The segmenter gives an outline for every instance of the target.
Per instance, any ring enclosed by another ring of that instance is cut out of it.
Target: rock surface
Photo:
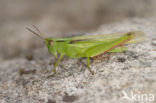
[[[45,77],[53,67],[53,58],[45,46],[33,49],[33,45],[31,50],[25,51],[21,54],[22,49],[18,52],[14,52],[16,57],[9,57],[5,56],[5,52],[8,55],[13,52],[16,47],[8,48],[8,51],[4,51],[1,48],[0,69],[0,103],[61,103],[65,102],[84,103],[131,103],[132,101],[126,99],[122,99],[123,95],[123,92],[127,93],[131,98],[131,93],[133,92],[138,95],[147,94],[148,98],[152,95],[156,96],[156,32],[156,18],[145,19],[135,18],[133,19],[128,19],[121,22],[118,22],[107,25],[103,25],[92,34],[96,34],[113,33],[140,30],[146,32],[146,38],[142,43],[128,45],[128,50],[123,53],[117,53],[109,54],[111,58],[98,61],[92,61],[91,66],[95,73],[95,75],[91,75],[84,65],[77,59],[70,59],[65,57],[60,64],[57,69],[57,75],[53,77],[49,78]],[[23,36],[19,41],[23,40],[28,41]],[[1,41],[1,47],[5,46],[3,42]],[[19,45],[19,42],[11,45]],[[136,98],[138,102],[142,102],[137,98]],[[85,62],[85,58],[81,61]],[[22,48],[25,48],[24,43]],[[22,33],[22,31],[18,32]],[[27,32],[23,34],[29,33]],[[156,102],[156,100],[152,102]]]

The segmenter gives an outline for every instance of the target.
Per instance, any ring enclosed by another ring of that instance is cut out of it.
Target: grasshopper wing
[[[129,33],[133,34],[134,35],[132,39],[125,44],[134,43],[136,43],[141,41],[144,40],[145,36],[145,33],[141,31],[132,31],[134,32],[119,33],[108,34],[96,35],[88,35],[73,37],[72,40],[76,42],[74,43],[78,43],[86,41],[90,41],[91,44],[91,40],[92,41],[97,43],[98,42],[107,42],[115,40]]]

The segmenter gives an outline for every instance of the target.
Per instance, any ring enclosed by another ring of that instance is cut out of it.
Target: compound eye
[[[52,46],[53,45],[53,41],[51,40],[49,40],[49,45]]]

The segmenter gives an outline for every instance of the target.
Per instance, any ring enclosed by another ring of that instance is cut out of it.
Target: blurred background
[[[123,21],[123,20],[136,17],[141,18],[147,18],[151,17],[155,15],[156,7],[156,0],[0,0],[0,60],[4,60],[14,58],[22,55],[30,50],[40,47],[44,45],[42,41],[36,37],[32,35],[29,31],[27,31],[25,27],[31,27],[31,23],[32,24],[36,25],[45,35],[49,35],[53,37],[62,37],[69,36],[73,33],[77,33],[90,32],[94,31],[102,25],[106,25],[111,23]]]

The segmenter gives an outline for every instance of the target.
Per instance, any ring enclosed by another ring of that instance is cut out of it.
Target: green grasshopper
[[[43,39],[49,51],[55,58],[55,62],[53,71],[53,75],[56,74],[56,68],[59,64],[61,60],[65,55],[69,57],[70,58],[79,58],[86,57],[87,63],[87,67],[91,74],[95,74],[94,73],[90,68],[89,58],[95,58],[98,56],[107,52],[122,52],[126,50],[127,48],[122,46],[125,44],[127,44],[139,42],[143,39],[145,35],[144,32],[140,31],[136,31],[123,33],[110,34],[94,35],[87,35],[74,37],[68,38],[45,38],[38,28],[33,25],[33,26],[37,31],[39,33],[37,33],[32,30],[28,28],[27,28],[28,30],[42,39]],[[58,56],[59,53],[59,58]]]

